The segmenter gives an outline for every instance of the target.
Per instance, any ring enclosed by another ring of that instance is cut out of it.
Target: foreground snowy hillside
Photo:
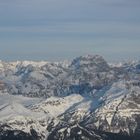
[[[71,62],[62,62],[54,63],[42,61],[42,62],[23,61],[11,62],[0,62],[0,140],[10,140],[8,139],[17,140],[58,140],[87,140],[126,140],[138,140],[140,135],[140,61],[117,64],[108,64],[100,55],[87,55],[85,56],[77,57]]]

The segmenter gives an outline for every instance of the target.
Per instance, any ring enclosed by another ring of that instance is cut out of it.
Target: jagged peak
[[[88,54],[88,55],[81,56],[74,59],[71,64],[71,67],[75,67],[77,69],[81,67],[81,66],[85,66],[84,67],[88,65],[90,67],[103,67],[104,70],[104,68],[107,69],[109,68],[109,66],[102,56],[98,55],[92,55]]]

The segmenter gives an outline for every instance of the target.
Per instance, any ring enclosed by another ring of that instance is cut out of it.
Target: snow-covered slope
[[[45,129],[46,128],[42,126],[41,121],[46,121],[48,116],[42,112],[39,113],[35,112],[28,108],[31,106],[42,101],[42,99],[34,98],[29,98],[21,96],[19,96],[9,95],[5,93],[6,94],[0,94],[0,125],[2,126],[6,126],[11,127],[7,130],[15,130],[22,131],[26,133],[30,133],[31,129],[35,129],[38,134],[38,136],[44,135],[42,137],[44,138],[46,134],[45,132],[44,134]],[[5,130],[5,127],[4,128]]]

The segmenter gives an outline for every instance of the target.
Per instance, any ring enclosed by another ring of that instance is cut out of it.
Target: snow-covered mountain
[[[83,139],[92,140],[92,139],[99,140],[121,140],[127,139],[138,140],[140,135],[140,61],[136,61],[116,64],[108,64],[104,59],[104,58],[98,55],[88,55],[75,58],[72,62],[44,62],[46,61],[38,62],[28,61],[6,62],[0,61],[0,140],[8,140],[9,138],[14,140],[18,139],[41,140],[79,140]]]

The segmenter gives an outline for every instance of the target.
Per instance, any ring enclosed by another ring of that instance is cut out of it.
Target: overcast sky
[[[130,59],[140,59],[140,0],[0,0],[0,59],[5,60],[11,61],[16,60],[50,60],[54,61],[66,59],[71,59],[76,56],[87,54],[96,54],[103,55],[108,61],[112,61],[117,60],[117,61]]]

